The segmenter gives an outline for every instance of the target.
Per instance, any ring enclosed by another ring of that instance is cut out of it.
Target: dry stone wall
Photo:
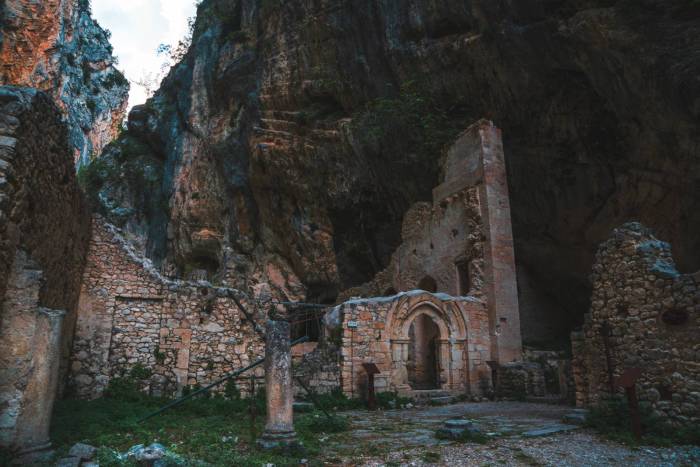
[[[615,378],[628,368],[640,368],[643,374],[637,384],[640,399],[651,404],[656,413],[676,423],[697,424],[700,420],[700,274],[681,274],[676,269],[669,244],[655,238],[651,231],[638,223],[628,223],[615,230],[610,238],[599,247],[592,275],[593,292],[590,311],[587,315],[582,332],[572,334],[574,380],[576,384],[576,401],[578,405],[595,405],[620,389],[611,389]]]
[[[72,150],[60,111],[46,94],[27,88],[0,86],[0,446],[21,450],[43,448],[48,441],[48,425],[59,378],[59,365],[66,363],[90,232],[89,214],[75,179]]]
[[[244,306],[251,310],[255,309],[237,290],[215,287],[206,282],[190,282],[172,281],[162,277],[149,261],[139,257],[116,228],[97,218],[94,222],[88,262],[83,279],[71,368],[70,387],[78,396],[90,398],[99,397],[113,378],[129,376],[134,368],[141,367],[152,373],[143,383],[143,389],[151,394],[172,396],[180,392],[185,386],[204,385],[234,370],[247,365],[264,355],[264,344],[229,295],[238,294]],[[256,319],[262,324],[263,315],[256,313]]]

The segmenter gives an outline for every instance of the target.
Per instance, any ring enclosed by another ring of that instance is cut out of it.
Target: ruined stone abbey
[[[509,96],[520,88],[498,80],[528,74],[499,68],[480,74],[495,59],[479,46],[489,35],[480,30],[451,43],[452,33],[424,32],[435,48],[415,41],[409,14],[384,19],[379,40],[386,54],[374,56],[371,47],[345,68],[334,63],[359,44],[345,44],[349,37],[374,37],[363,23],[354,35],[325,30],[312,40],[286,23],[296,21],[247,4],[222,17],[206,16],[195,38],[204,41],[175,66],[149,103],[134,108],[120,134],[129,83],[115,69],[107,35],[77,3],[12,0],[4,11],[13,28],[0,25],[0,329],[0,447],[24,454],[48,449],[52,408],[56,398],[98,399],[109,393],[110,385],[140,370],[139,391],[156,397],[177,398],[264,358],[269,347],[262,332],[276,312],[291,330],[291,339],[309,338],[290,349],[294,393],[337,393],[366,401],[373,389],[421,400],[522,400],[593,407],[624,393],[621,375],[634,374],[637,396],[660,419],[680,428],[700,425],[700,273],[691,271],[696,258],[697,186],[682,177],[684,159],[639,165],[609,159],[622,147],[648,137],[656,121],[615,126],[597,94],[567,94],[579,84],[536,96],[556,94],[543,110]],[[697,149],[691,123],[657,138]],[[630,154],[649,156],[676,152],[650,138]],[[423,82],[442,107],[404,84],[426,70]],[[678,191],[654,178],[672,166],[677,171]],[[463,46],[471,52],[468,70],[452,69]],[[246,375],[262,387],[266,369],[259,365]],[[562,76],[534,77],[554,89]],[[253,38],[256,20],[274,30]],[[23,31],[17,26],[32,15],[43,18]],[[404,70],[403,61],[425,63],[425,69]],[[205,28],[225,37],[207,43]],[[558,116],[576,100],[571,120]],[[260,41],[257,48],[229,42],[233,40]],[[555,71],[572,68],[558,55]],[[482,80],[458,81],[471,72]]]

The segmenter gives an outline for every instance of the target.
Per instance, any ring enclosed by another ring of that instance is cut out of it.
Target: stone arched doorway
[[[465,317],[460,307],[452,301],[444,301],[429,293],[404,294],[394,303],[387,316],[385,327],[391,330],[390,346],[391,350],[391,386],[401,393],[427,389],[460,390],[465,387],[467,373],[466,322]]]
[[[419,390],[436,389],[440,387],[439,345],[440,331],[437,325],[428,314],[421,313],[414,318],[410,326],[408,335],[409,339],[407,368],[408,382],[412,389]]]

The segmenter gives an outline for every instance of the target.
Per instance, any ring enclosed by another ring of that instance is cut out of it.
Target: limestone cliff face
[[[442,149],[467,125],[484,116],[503,129],[509,177],[525,342],[564,337],[587,307],[588,277],[596,246],[614,226],[631,219],[642,220],[672,243],[681,269],[700,265],[699,154],[700,74],[700,15],[697,4],[686,0],[499,0],[381,0],[289,1],[207,0],[199,8],[193,44],[185,59],[172,70],[153,99],[130,115],[129,130],[93,164],[87,182],[102,211],[125,226],[142,248],[170,274],[203,276],[238,287],[319,301],[332,301],[339,291],[366,281],[383,269],[400,241],[401,219],[413,203],[427,200],[438,181]]]
[[[82,0],[6,0],[0,8],[0,84],[32,87],[49,93],[63,112],[69,126],[69,137],[74,150],[76,163],[82,164],[101,152],[105,145],[115,138],[126,110],[129,84],[122,74],[116,69],[108,34],[90,17],[89,2]]]

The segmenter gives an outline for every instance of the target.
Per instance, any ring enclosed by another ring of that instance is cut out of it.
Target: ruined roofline
[[[218,296],[224,296],[230,294],[242,296],[251,301],[261,301],[250,296],[241,290],[228,287],[215,286],[208,281],[191,281],[175,279],[171,279],[161,274],[154,265],[152,261],[139,253],[130,241],[125,238],[121,229],[109,222],[104,217],[95,214],[96,221],[101,222],[110,235],[116,240],[132,262],[139,264],[151,277],[165,285],[172,291],[188,288],[205,288],[215,291]],[[389,303],[404,297],[409,297],[427,294],[445,302],[470,302],[483,303],[482,299],[472,296],[454,296],[440,292],[434,293],[418,289],[403,291],[392,296],[372,297],[364,298],[356,297],[336,305],[328,305],[327,309],[338,309],[346,305],[353,305],[371,303]],[[269,300],[264,303],[289,303],[275,300]],[[298,305],[318,305],[307,303],[299,302]]]
[[[614,242],[634,242],[637,249],[643,252],[648,272],[672,279],[677,279],[681,277],[691,277],[696,283],[700,283],[700,270],[693,272],[681,272],[677,268],[671,243],[658,238],[654,230],[638,221],[629,221],[612,230],[605,241],[601,242],[596,251],[596,257],[614,247]],[[659,263],[659,257],[663,254],[668,255]],[[590,276],[594,276],[594,270]]]
[[[151,260],[139,253],[131,242],[123,236],[122,229],[109,222],[102,215],[96,214],[94,216],[96,221],[101,223],[107,231],[127,255],[131,261],[139,265],[155,280],[159,282],[173,292],[189,288],[195,288],[200,289],[205,288],[213,291],[218,297],[231,296],[236,296],[241,297],[250,302],[255,302],[267,304],[277,304],[310,307],[320,307],[330,309],[334,305],[324,305],[311,303],[282,301],[274,299],[264,300],[249,296],[246,292],[234,288],[222,286],[215,286],[211,282],[203,280],[195,281],[172,279],[167,277],[160,273]]]
[[[431,292],[419,289],[416,289],[408,291],[403,291],[391,296],[371,297],[355,297],[345,301],[333,307],[334,309],[342,307],[345,305],[357,305],[373,303],[390,303],[403,297],[412,297],[422,295],[430,295],[444,302],[465,302],[484,303],[483,300],[474,296],[455,296],[440,292]]]
[[[202,280],[196,281],[192,281],[177,279],[172,279],[165,276],[156,268],[151,260],[138,252],[131,242],[124,237],[122,229],[109,222],[101,215],[95,214],[95,221],[100,222],[112,237],[120,246],[132,262],[139,264],[153,279],[168,287],[169,291],[176,291],[188,288],[206,288],[215,291],[218,296],[224,296],[230,294],[241,296],[248,300],[252,300],[246,293],[238,289],[227,287],[215,286],[208,281]]]

